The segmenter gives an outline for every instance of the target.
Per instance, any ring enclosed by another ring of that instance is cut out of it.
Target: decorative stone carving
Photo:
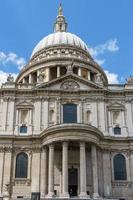
[[[112,187],[123,187],[126,188],[124,187],[131,188],[132,186],[132,182],[124,181],[116,181],[112,182]]]
[[[16,185],[23,185],[30,186],[31,184],[31,180],[29,179],[14,179],[13,182],[14,187]]]
[[[69,81],[65,81],[61,86],[61,89],[66,90],[76,90],[80,88],[80,87],[77,82],[76,82],[72,80],[67,80]]]
[[[12,150],[12,146],[0,146],[0,153],[7,152],[9,153],[10,152],[11,154]]]
[[[4,200],[9,200],[10,198],[9,199],[10,193],[9,195],[10,187],[10,183],[9,183],[5,184],[5,185],[3,197]]]

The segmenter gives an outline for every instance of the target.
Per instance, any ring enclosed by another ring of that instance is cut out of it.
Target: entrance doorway
[[[69,168],[68,171],[68,188],[70,197],[72,197],[77,196],[78,184],[78,169],[71,167],[73,168]]]

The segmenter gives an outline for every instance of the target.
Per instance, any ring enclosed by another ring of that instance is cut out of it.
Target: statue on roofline
[[[10,73],[7,78],[7,82],[14,82],[14,78]]]

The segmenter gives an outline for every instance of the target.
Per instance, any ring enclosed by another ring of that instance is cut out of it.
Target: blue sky
[[[133,75],[133,0],[0,0],[0,82],[4,82],[8,73],[13,73],[14,76],[19,73],[19,70],[29,59],[33,49],[38,42],[45,36],[52,32],[53,32],[53,24],[57,15],[57,12],[60,2],[62,2],[64,14],[68,23],[68,31],[74,33],[83,39],[89,47],[92,55],[102,66],[109,78],[110,82],[118,83],[117,82],[123,83],[128,76]]]

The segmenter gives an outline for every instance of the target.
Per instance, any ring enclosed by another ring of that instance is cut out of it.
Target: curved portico
[[[102,133],[97,129],[89,125],[81,124],[60,124],[62,125],[57,125],[50,127],[42,133],[43,140],[43,144],[44,148],[47,148],[47,165],[48,167],[45,173],[49,172],[48,173],[48,178],[46,183],[44,184],[48,185],[47,190],[46,190],[44,185],[45,192],[45,196],[51,198],[58,195],[58,188],[56,182],[56,173],[57,173],[56,169],[59,169],[61,178],[59,187],[60,189],[59,196],[63,198],[68,198],[72,196],[77,196],[80,198],[90,198],[90,195],[94,197],[99,197],[98,184],[97,156],[97,150],[99,143],[101,137],[102,139]],[[88,168],[87,165],[91,166],[91,174],[89,171],[90,177],[87,176],[88,172],[87,173]],[[67,125],[67,130],[66,128]]]

